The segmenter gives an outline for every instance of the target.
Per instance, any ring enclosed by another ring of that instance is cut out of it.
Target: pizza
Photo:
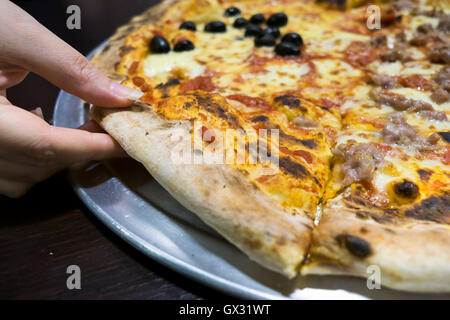
[[[181,203],[258,263],[290,278],[310,274],[329,274],[368,277],[368,267],[377,266],[381,271],[381,281],[384,286],[407,291],[450,292],[450,4],[444,1],[402,0],[372,4],[365,1],[258,0],[167,0],[122,26],[92,60],[112,78],[143,93],[139,101],[124,109],[93,107],[91,114],[121,145],[130,156],[142,163],[155,179]],[[369,19],[379,23],[376,28],[369,26]]]

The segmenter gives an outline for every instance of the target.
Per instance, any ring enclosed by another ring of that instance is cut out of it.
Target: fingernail
[[[140,91],[136,90],[133,89],[116,82],[112,82],[110,87],[111,91],[113,91],[115,95],[119,96],[121,98],[125,98],[133,101],[137,100],[144,95],[144,93]]]

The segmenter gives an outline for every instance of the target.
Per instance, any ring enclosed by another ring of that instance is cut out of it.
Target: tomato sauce
[[[399,78],[399,82],[402,86],[419,90],[423,91],[426,90],[430,90],[431,86],[428,80],[417,74],[407,76]]]
[[[228,99],[234,100],[240,102],[249,107],[254,108],[258,108],[269,111],[273,109],[271,105],[269,104],[263,99],[256,97],[252,97],[241,94],[235,94],[227,96]]]
[[[313,158],[310,152],[304,150],[298,149],[300,150],[293,150],[293,151],[289,149],[284,147],[280,147],[279,150],[286,154],[288,154],[294,156],[299,156],[303,158],[308,164],[311,164],[313,162]]]
[[[209,92],[217,88],[216,87],[212,81],[212,78],[209,76],[198,76],[192,79],[191,79],[180,85],[180,89],[181,93],[185,93],[189,91],[197,90],[201,90]]]

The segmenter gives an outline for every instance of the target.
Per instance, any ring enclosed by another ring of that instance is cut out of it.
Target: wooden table
[[[27,195],[19,199],[11,199],[0,196],[0,299],[199,299],[203,298],[214,299],[224,298],[221,294],[171,271],[132,248],[110,231],[95,218],[77,197],[69,185],[64,171],[32,188]],[[47,27],[80,51],[85,54],[112,33],[116,27],[124,23],[132,16],[142,11],[156,1],[108,0],[73,0],[65,1],[42,0],[38,1],[15,1]],[[24,82],[8,91],[8,98],[17,105],[29,109],[40,106],[43,110],[46,119],[50,121],[58,89],[35,75],[29,75]],[[82,28],[78,31],[70,31],[66,29],[66,7],[72,3],[80,6],[82,14]],[[66,281],[69,276],[66,272],[69,265],[78,265],[81,269],[81,290],[67,290]]]

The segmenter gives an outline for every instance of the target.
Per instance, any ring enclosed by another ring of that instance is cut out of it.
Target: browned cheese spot
[[[303,112],[307,112],[307,109],[301,105],[301,100],[296,97],[297,96],[289,95],[283,95],[275,98],[274,101],[290,108],[295,108],[300,110]]]
[[[421,180],[425,181],[423,182],[428,182],[428,181],[433,173],[433,171],[431,170],[424,169],[420,169],[416,171],[419,175]]]

